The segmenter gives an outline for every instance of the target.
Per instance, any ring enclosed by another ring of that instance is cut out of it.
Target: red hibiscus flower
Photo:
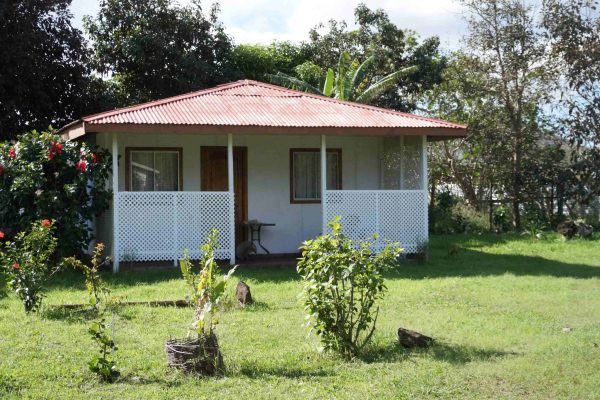
[[[41,221],[41,223],[43,227],[47,227],[51,225],[51,224],[50,220],[46,219],[45,219]]]
[[[60,154],[62,150],[62,144],[60,143],[53,143],[52,146],[52,152],[56,154]]]
[[[14,262],[12,266],[12,268],[16,270],[20,269],[20,264],[16,262]]]
[[[87,168],[87,163],[84,161],[79,161],[76,165],[76,169],[81,172],[85,172]]]
[[[16,158],[16,150],[15,152],[14,148],[10,148],[9,151],[8,156],[9,154],[9,158],[14,159]]]
[[[4,238],[5,236],[4,232],[0,231],[0,239]]]
[[[95,163],[93,164],[97,163],[98,159],[98,157],[94,152],[92,155],[92,163]]]
[[[53,154],[51,150],[50,152],[49,150],[48,155],[47,157],[49,161],[51,161],[53,157]]]

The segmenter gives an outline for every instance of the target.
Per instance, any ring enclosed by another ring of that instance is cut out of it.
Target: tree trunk
[[[514,139],[513,164],[512,183],[513,205],[512,209],[513,229],[517,231],[521,230],[521,215],[520,211],[521,189],[521,164],[522,160],[521,141],[521,134],[522,132],[520,111],[514,119],[513,117],[512,130]]]

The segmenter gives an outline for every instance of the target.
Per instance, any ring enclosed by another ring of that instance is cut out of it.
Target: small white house
[[[70,139],[84,139],[111,150],[113,157],[112,187],[114,194],[111,210],[96,221],[96,237],[111,249],[115,271],[123,260],[178,260],[184,248],[190,249],[192,257],[199,257],[198,247],[213,226],[220,234],[217,255],[234,263],[236,245],[251,238],[244,221],[253,220],[276,225],[262,227],[261,244],[272,253],[296,253],[302,242],[328,230],[326,223],[339,214],[345,234],[354,239],[370,239],[374,233],[379,234],[378,246],[387,241],[399,242],[408,252],[415,252],[428,238],[427,141],[463,137],[467,131],[465,126],[434,119],[313,95],[255,81],[243,80],[209,89],[85,117],[62,128],[61,133]]]

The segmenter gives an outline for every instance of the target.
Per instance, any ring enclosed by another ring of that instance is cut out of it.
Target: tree
[[[421,42],[414,32],[401,29],[391,22],[386,12],[382,9],[372,10],[362,3],[355,8],[355,20],[358,26],[356,30],[348,30],[346,22],[331,20],[326,27],[321,23],[310,31],[310,40],[307,44],[314,64],[326,68],[335,68],[343,52],[348,52],[351,59],[366,60],[371,56],[376,55],[376,62],[373,67],[374,77],[381,78],[394,72],[402,70],[410,66],[416,66],[414,70],[398,79],[395,85],[380,93],[373,101],[374,105],[397,110],[408,111],[414,110],[423,93],[441,81],[442,72],[446,65],[446,58],[440,54],[438,37],[427,38]]]
[[[497,185],[493,190],[504,193],[506,189],[503,184],[508,173],[506,159],[510,158],[510,149],[502,138],[510,134],[503,112],[502,102],[494,94],[486,89],[488,77],[485,66],[479,59],[461,51],[452,54],[447,68],[444,72],[443,82],[428,92],[426,104],[431,113],[436,116],[468,125],[468,135],[465,139],[432,143],[430,147],[430,175],[433,194],[437,185],[454,184],[460,188],[466,201],[470,206],[480,209],[483,201],[489,198],[492,185]]]
[[[461,0],[467,11],[466,17],[469,27],[467,39],[467,49],[477,58],[486,78],[482,81],[481,94],[489,93],[497,99],[501,107],[499,111],[509,128],[507,132],[498,132],[497,140],[506,144],[510,149],[510,159],[501,161],[510,165],[506,183],[507,192],[512,199],[513,226],[518,230],[521,226],[521,216],[520,205],[524,199],[523,186],[523,170],[525,159],[530,156],[534,157],[538,146],[546,132],[540,127],[542,111],[542,106],[548,102],[552,79],[551,70],[546,63],[550,61],[547,56],[546,41],[538,27],[537,14],[533,7],[520,0],[491,0],[483,2],[476,0]]]
[[[570,177],[565,187],[566,195],[573,198],[579,205],[588,205],[600,195],[600,15],[597,8],[599,2],[590,0],[546,0],[544,25],[548,31],[547,38],[550,42],[553,54],[560,62],[561,71],[566,84],[563,88],[561,105],[563,109],[562,132],[572,146],[571,155]]]
[[[187,7],[174,4],[172,0],[102,0],[100,11],[95,18],[86,18],[84,24],[93,42],[94,55],[93,66],[100,73],[111,78],[117,88],[118,102],[123,105],[153,100],[213,86],[228,81],[231,71],[228,62],[233,47],[218,18],[219,6],[214,4],[206,16],[197,0]]]
[[[357,59],[351,61],[350,56],[348,52],[342,52],[335,73],[333,69],[329,68],[324,79],[323,89],[320,90],[310,83],[278,71],[277,75],[269,75],[272,82],[288,87],[342,100],[352,101],[360,103],[369,103],[382,93],[395,85],[400,78],[414,71],[416,67],[409,67],[392,73],[382,78],[372,78],[370,72],[376,61],[376,56],[371,56],[361,64]],[[307,66],[307,64],[302,64],[302,66]]]
[[[247,45],[243,44],[235,46],[231,55],[231,66],[240,77],[264,81],[269,81],[267,75],[276,73],[280,71],[286,74],[291,75],[295,73],[296,67],[305,62],[310,57],[307,53],[306,47],[303,43],[298,45],[288,41],[276,41],[268,45]]]
[[[71,25],[72,15],[69,10],[71,0],[5,0],[0,3],[0,82],[0,140],[13,138],[17,134],[33,129],[45,129],[50,125],[59,126],[78,117],[90,109],[93,98],[88,97],[90,81],[87,60],[88,55],[85,41],[80,31]]]

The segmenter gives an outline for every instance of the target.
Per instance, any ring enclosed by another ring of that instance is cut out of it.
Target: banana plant
[[[274,75],[269,75],[271,82],[275,84],[293,89],[315,94],[335,98],[341,100],[352,101],[365,104],[369,103],[381,93],[394,86],[401,77],[414,73],[418,68],[414,66],[404,68],[387,75],[371,84],[369,84],[369,75],[376,61],[374,54],[361,63],[357,59],[352,60],[348,52],[342,52],[338,61],[337,72],[330,68],[326,71],[323,87],[324,88],[320,89],[309,83],[298,78],[279,72]]]

